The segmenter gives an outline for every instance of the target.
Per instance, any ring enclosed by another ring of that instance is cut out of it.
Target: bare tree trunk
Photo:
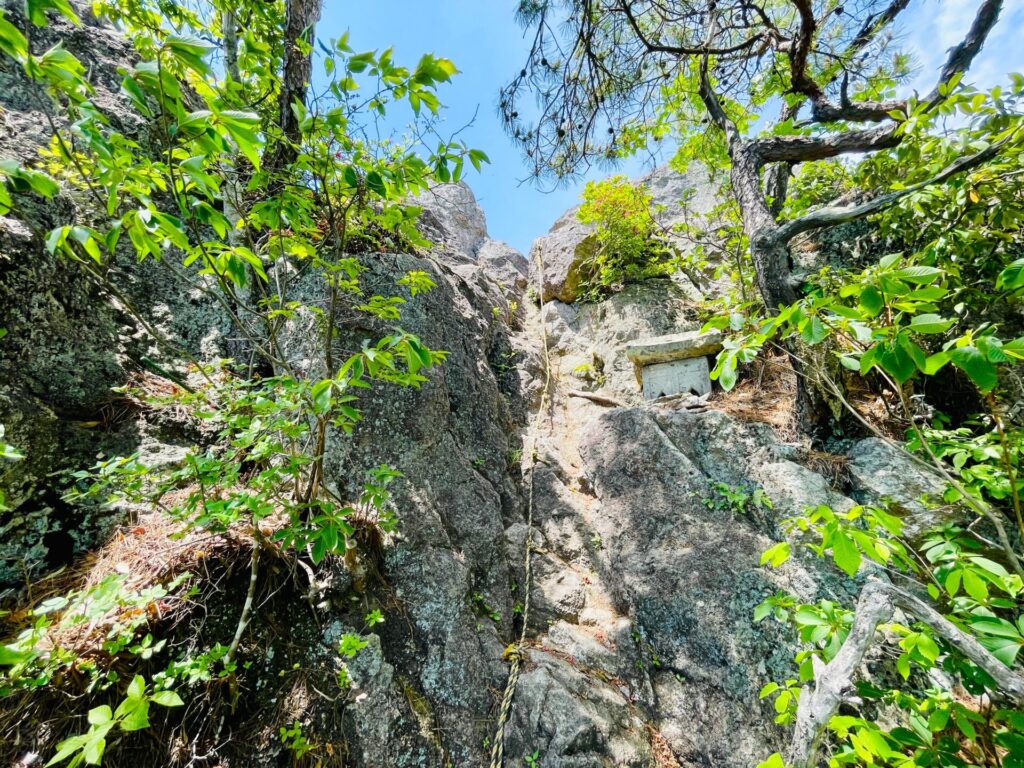
[[[738,143],[732,155],[731,183],[742,215],[744,229],[747,235],[758,288],[769,312],[773,313],[797,300],[798,296],[791,279],[792,269],[788,240],[780,237],[776,214],[769,207],[761,181],[756,158],[744,143]],[[805,346],[791,339],[786,345],[791,364],[796,374],[796,413],[799,430],[811,435],[818,435],[830,421],[831,411],[827,400],[815,383],[814,361]],[[781,163],[779,170],[767,181],[784,200],[788,164]]]
[[[239,80],[237,25],[237,18],[234,10],[224,10],[221,17],[221,23],[226,73],[235,81]]]
[[[312,49],[316,24],[320,17],[322,0],[287,0],[286,9],[283,69],[278,103],[279,107],[281,135],[277,142],[269,167],[280,168],[293,161],[297,153],[297,144],[300,134],[299,120],[292,107],[296,102],[304,105],[312,73]]]

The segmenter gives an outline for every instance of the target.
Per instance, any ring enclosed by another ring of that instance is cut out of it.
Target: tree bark
[[[314,39],[315,26],[320,17],[322,0],[287,0],[284,36],[284,57],[280,91],[278,100],[281,135],[277,141],[269,168],[281,168],[294,160],[298,152],[297,146],[300,135],[299,120],[292,107],[295,102],[305,105],[307,92],[312,75],[312,46]]]

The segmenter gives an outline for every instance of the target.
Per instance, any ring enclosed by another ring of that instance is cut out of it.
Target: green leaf
[[[762,554],[760,560],[760,565],[764,565],[769,562],[772,567],[778,567],[788,560],[790,556],[790,544],[787,542],[782,542],[771,547]]]
[[[897,669],[900,674],[905,680],[909,678],[911,670],[910,669],[910,662],[908,653],[903,653],[898,658],[896,663]]]
[[[26,0],[26,6],[30,20],[35,26],[44,26],[47,24],[46,11],[51,10],[55,11],[76,24],[80,23],[80,19],[76,14],[67,0]]]
[[[981,616],[971,620],[971,627],[978,633],[990,636],[1007,638],[1024,642],[1024,638],[1015,626],[1006,620],[990,616]]]
[[[909,328],[918,333],[929,334],[944,333],[953,323],[954,321],[943,318],[936,314],[922,314],[912,318]]]
[[[1024,258],[1020,258],[1012,262],[1005,268],[1001,272],[997,280],[996,287],[1005,290],[1015,290],[1024,286]]]
[[[859,299],[860,306],[867,312],[870,317],[875,317],[880,313],[884,306],[884,300],[882,294],[873,286],[867,286],[862,292]]]
[[[1024,360],[1024,337],[1021,337],[1004,343],[1002,349],[1003,353],[1010,357],[1020,360]]]
[[[28,56],[28,44],[24,35],[12,24],[7,20],[4,14],[0,11],[0,51],[15,60],[21,62]]]
[[[106,743],[104,736],[92,735],[86,742],[83,749],[83,758],[87,764],[100,766]]]
[[[856,574],[860,566],[862,558],[860,551],[849,537],[841,530],[837,530],[832,540],[833,559],[838,567],[852,577]]]
[[[758,697],[762,699],[780,689],[780,685],[775,682],[768,682],[759,692]]]
[[[901,345],[890,342],[878,345],[877,357],[879,365],[901,385],[911,378],[917,369],[914,360]]]
[[[951,597],[955,597],[959,591],[961,584],[962,572],[958,569],[954,569],[948,573],[944,581],[944,587]]]
[[[893,274],[906,282],[917,284],[927,284],[932,282],[942,274],[942,270],[934,267],[920,265],[903,268],[895,271]]]
[[[387,197],[387,188],[381,175],[376,171],[370,171],[366,177],[366,183],[368,188],[373,192],[381,197]]]
[[[46,763],[46,768],[60,763],[66,760],[74,754],[81,751],[87,740],[84,735],[79,735],[61,741],[57,746],[57,751],[51,759]]]
[[[987,601],[988,597],[988,590],[984,580],[980,577],[972,570],[965,570],[963,573],[963,586],[966,592],[973,598],[979,602],[983,603]]]
[[[203,58],[214,48],[197,38],[178,35],[168,35],[164,40],[164,45],[183,66],[194,71],[198,74],[204,76],[210,75],[212,71]]]
[[[810,318],[801,331],[801,336],[804,341],[810,345],[815,345],[819,343],[828,336],[828,330],[818,316],[816,314]]]
[[[946,708],[938,708],[931,712],[928,719],[928,729],[936,733],[943,731],[946,727],[950,718],[950,711]]]
[[[122,731],[130,732],[144,729],[149,727],[150,723],[148,718],[149,700],[145,698],[127,698],[118,708],[118,713],[121,718],[119,724]]]
[[[757,765],[757,768],[786,768],[786,765],[780,753],[777,752],[772,754],[769,758]]]
[[[113,718],[113,714],[109,705],[102,705],[90,710],[87,715],[87,720],[90,725],[100,725],[111,722]]]
[[[262,141],[248,120],[243,120],[236,117],[238,115],[245,115],[249,113],[237,113],[225,112],[217,115],[217,121],[240,151],[256,169],[260,169],[260,150],[262,146]]]
[[[482,163],[491,163],[486,153],[478,149],[469,149],[469,158],[471,163],[477,171],[480,171]]]
[[[314,385],[311,391],[315,409],[317,413],[324,413],[329,409],[331,401],[331,392],[333,383],[333,379],[324,379]]]
[[[911,340],[908,334],[904,333],[900,333],[897,337],[897,342],[899,346],[910,358],[918,370],[924,371],[926,366],[926,356],[924,350]]]
[[[166,707],[174,707],[183,706],[184,702],[176,692],[172,690],[163,690],[155,693],[151,696],[151,700],[158,705]]]
[[[145,679],[140,675],[135,675],[133,678],[126,691],[126,696],[131,699],[141,699],[145,696],[146,688]]]
[[[131,75],[127,75],[122,80],[121,86],[123,91],[138,111],[143,115],[147,117],[152,117],[152,113],[149,107],[147,98],[144,92],[137,82]]]
[[[994,388],[998,379],[995,367],[976,346],[970,345],[951,350],[949,354],[954,365],[968,375],[968,376],[982,392],[987,392]]]
[[[981,638],[982,643],[995,657],[1008,666],[1012,667],[1021,648],[1021,644],[1017,641],[1004,638]]]
[[[924,367],[922,370],[925,375],[933,375],[936,373],[950,361],[950,356],[948,352],[940,352],[926,358]]]

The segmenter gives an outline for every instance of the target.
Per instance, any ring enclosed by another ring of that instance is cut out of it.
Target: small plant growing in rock
[[[715,482],[712,487],[715,496],[702,500],[706,507],[710,509],[728,511],[734,516],[747,514],[753,511],[772,509],[772,503],[770,499],[760,487],[748,489],[719,482]]]
[[[287,749],[291,752],[294,762],[299,762],[308,754],[316,749],[318,746],[310,742],[303,733],[302,726],[298,720],[294,720],[291,726],[287,727],[282,726],[279,730],[279,737]]]
[[[473,605],[478,614],[486,616],[496,623],[500,623],[501,619],[500,613],[486,602],[486,599],[482,593],[476,592],[471,597]]]

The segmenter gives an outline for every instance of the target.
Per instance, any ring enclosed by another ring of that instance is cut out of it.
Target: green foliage
[[[849,177],[859,190],[900,189],[935,175],[957,158],[998,141],[1006,142],[996,159],[943,185],[929,186],[904,198],[878,218],[879,231],[894,246],[904,246],[863,269],[827,269],[808,278],[804,298],[773,316],[722,314],[708,325],[733,332],[712,374],[727,390],[735,384],[738,365],[751,362],[763,345],[775,340],[797,340],[811,346],[827,343],[842,365],[864,377],[875,371],[900,386],[915,378],[933,376],[949,364],[963,373],[983,394],[995,389],[1001,368],[1024,360],[1024,337],[1006,336],[998,320],[1019,292],[1017,260],[1024,245],[1020,229],[1024,216],[1024,189],[1018,172],[1024,145],[1024,123],[1015,106],[1024,95],[1024,78],[1014,77],[1012,89],[979,93],[963,86],[948,90],[949,96],[938,110],[929,112],[927,105],[911,101],[909,118],[898,127],[904,140],[895,150],[869,155],[852,171],[828,163],[824,189],[845,187]],[[794,181],[798,193],[791,203],[801,210],[822,201],[816,197],[821,171],[808,172],[811,182]],[[943,133],[935,129],[938,121],[953,117],[969,121],[966,126]]]
[[[815,161],[801,164],[789,183],[783,214],[785,218],[792,219],[804,214],[814,208],[831,203],[854,188],[848,167],[841,161]]]
[[[901,578],[917,580],[934,603],[934,608],[1008,666],[1014,666],[1024,644],[1024,580],[985,555],[985,544],[967,531],[952,526],[932,533],[914,548],[902,539],[902,521],[881,509],[856,507],[844,514],[820,506],[786,522],[788,531],[799,534],[806,547],[818,557],[829,558],[850,576],[858,572],[866,558]],[[897,713],[896,726],[879,724],[866,710],[859,716],[834,716],[828,727],[839,744],[831,764],[900,766],[941,764],[961,766],[987,764],[986,751],[991,744],[1017,744],[1024,734],[1018,713],[983,704],[981,712],[952,699],[947,690],[894,687],[886,690],[866,682],[858,683],[858,695],[869,702],[884,703]],[[803,605],[784,592],[766,599],[754,612],[755,622],[770,617],[793,627],[804,646],[795,657],[801,684],[815,680],[814,656],[826,662],[835,657],[849,633],[854,613],[828,600]],[[923,622],[885,625],[886,637],[895,647],[895,667],[903,680],[910,680],[914,670],[940,669],[952,676],[971,694],[999,699],[992,680]],[[799,686],[794,679],[781,684],[770,683],[762,689],[762,698],[775,694],[778,722],[791,722]],[[762,555],[762,564],[780,565],[789,557],[789,544],[780,544]],[[780,759],[771,758],[765,765],[781,765]]]
[[[471,596],[472,605],[478,615],[485,616],[495,623],[500,623],[501,619],[501,615],[497,610],[487,603],[485,596],[481,593],[475,591]]]
[[[796,705],[800,689],[798,681],[790,679],[781,684],[772,681],[761,688],[758,695],[759,699],[764,699],[770,696],[774,696],[774,707],[776,712],[775,723],[780,724],[788,724],[792,722],[796,709]]]
[[[373,386],[419,387],[445,356],[398,327],[404,305],[435,287],[429,273],[417,269],[394,277],[395,296],[368,291],[359,255],[428,245],[415,227],[419,210],[407,200],[434,182],[459,181],[466,163],[479,170],[487,154],[436,134],[440,87],[458,72],[452,61],[427,53],[413,67],[398,64],[391,50],[356,52],[344,37],[319,45],[326,91],[308,106],[301,96],[287,105],[297,125],[285,128],[280,101],[285,43],[310,53],[307,40],[284,40],[284,4],[243,1],[232,8],[247,19],[238,32],[237,66],[220,73],[210,63],[221,48],[220,4],[100,0],[94,9],[121,28],[138,55],[122,72],[122,96],[149,128],[144,145],[94,104],[87,69],[60,45],[37,54],[31,28],[46,25],[55,13],[79,23],[66,0],[29,0],[26,30],[0,12],[0,52],[52,97],[43,109],[61,115],[36,163],[0,162],[0,214],[16,212],[27,197],[71,196],[80,215],[38,234],[50,252],[76,263],[83,278],[118,296],[109,268],[117,257],[160,260],[181,284],[217,302],[253,353],[249,366],[231,361],[197,363],[142,318],[137,318],[166,356],[160,365],[188,382],[169,394],[129,393],[153,408],[173,408],[201,423],[205,437],[179,464],[152,468],[135,456],[104,458],[91,469],[76,472],[69,499],[156,507],[187,530],[249,538],[255,583],[261,552],[310,560],[314,567],[335,555],[354,565],[361,530],[386,535],[397,526],[388,486],[400,475],[388,466],[372,470],[357,501],[343,499],[325,482],[324,455],[330,441],[352,434],[361,419],[357,395]],[[87,589],[73,591],[31,610],[29,626],[0,650],[0,695],[57,684],[70,669],[87,672],[90,693],[117,691],[115,664],[150,665],[172,650],[148,628],[148,606],[182,597],[186,577],[135,591],[116,573]],[[110,732],[145,729],[149,702],[170,706],[181,702],[172,690],[237,675],[239,643],[251,618],[251,599],[245,602],[233,641],[180,654],[151,679],[134,676],[121,705],[92,708],[89,732],[60,743],[55,762],[100,764]],[[84,621],[103,629],[100,657],[84,659],[59,640]],[[281,346],[281,331],[288,323],[309,320],[314,331],[303,368]],[[389,110],[401,106],[414,116],[409,136],[391,136],[382,127]],[[355,352],[339,343],[341,317],[372,332]],[[326,302],[310,301],[297,291],[294,273],[322,289]],[[308,748],[299,731],[281,735],[293,753]],[[349,659],[367,642],[355,634],[340,652]],[[21,455],[0,440],[1,457],[15,461]],[[376,610],[367,617],[367,629],[384,620]]]
[[[369,641],[365,639],[365,632],[384,622],[384,617],[379,609],[374,609],[365,615],[363,632],[346,632],[342,636],[336,649],[340,659],[340,666],[337,672],[337,682],[342,691],[348,691],[352,686],[352,680],[347,663],[352,660],[364,649],[369,645]]]
[[[964,490],[980,498],[994,502],[1011,502],[1015,492],[1018,500],[1024,501],[1024,490],[1018,484],[1021,456],[1024,452],[1024,429],[1008,428],[1000,432],[990,415],[964,421],[962,427],[950,428],[947,419],[938,414],[934,420],[934,425],[921,426],[920,438],[916,432],[909,435],[908,448],[922,455],[931,454],[947,463],[956,473]],[[960,492],[951,488],[946,495],[946,501],[957,501]]]
[[[673,256],[660,234],[651,205],[651,195],[642,187],[634,185],[622,175],[598,182],[592,181],[585,186],[577,216],[580,222],[595,225],[598,247],[595,253],[578,267],[584,278],[582,285],[584,298],[594,300],[623,283],[639,281],[652,276],[665,273],[670,269]]]
[[[317,749],[317,745],[312,743],[304,736],[301,723],[296,719],[291,726],[287,727],[281,726],[279,729],[279,736],[282,742],[291,753],[295,761],[300,761],[309,753]]]
[[[762,488],[756,487],[751,489],[733,486],[719,482],[712,483],[713,497],[704,500],[705,507],[712,509],[727,511],[734,515],[743,515],[760,510],[771,510],[773,506],[771,501]]]
[[[64,740],[57,745],[57,752],[46,765],[51,766],[70,760],[68,764],[71,768],[84,764],[91,765],[100,765],[106,748],[108,735],[116,728],[124,732],[138,731],[149,727],[149,708],[152,703],[166,707],[177,707],[185,704],[173,690],[151,691],[143,677],[136,675],[128,685],[123,699],[114,711],[106,704],[89,710],[87,717],[89,728],[85,734],[74,736]]]
[[[869,156],[851,171],[831,169],[820,178],[794,181],[797,195],[789,201],[789,215],[798,215],[822,203],[832,191],[897,189],[931,177],[957,158],[1001,140],[1005,149],[992,163],[907,196],[875,221],[890,253],[865,266],[830,267],[807,277],[800,301],[767,315],[755,305],[732,307],[707,325],[731,332],[712,374],[726,390],[734,387],[740,366],[753,360],[766,345],[781,343],[792,349],[820,349],[855,378],[868,379],[889,392],[909,427],[907,449],[941,472],[949,486],[942,499],[922,499],[928,506],[959,502],[996,529],[995,545],[972,527],[943,529],[911,543],[903,537],[901,521],[886,510],[859,506],[843,513],[821,506],[783,525],[794,538],[777,544],[761,555],[762,566],[781,567],[791,555],[794,540],[852,577],[878,568],[929,597],[932,608],[1007,665],[1018,664],[1024,633],[1020,553],[1002,527],[1011,518],[1021,531],[1019,470],[1022,445],[1019,427],[1005,424],[996,396],[1024,355],[1019,323],[1008,322],[1019,299],[1016,264],[1022,249],[1020,159],[1024,144],[1020,115],[1013,107],[1024,93],[1024,79],[1014,78],[1011,93],[956,90],[935,116],[915,102],[900,129],[905,139],[897,149]],[[880,641],[888,643],[900,681],[883,690],[862,682],[857,691],[865,704],[852,715],[845,713],[828,724],[835,742],[831,765],[994,765],[993,745],[1020,744],[1020,727],[1000,705],[1000,692],[991,679],[925,623],[887,625]],[[756,607],[755,620],[774,619],[790,626],[803,646],[794,658],[801,684],[813,681],[815,657],[827,662],[842,646],[854,617],[849,608],[828,600],[810,604],[780,593]],[[929,425],[914,412],[910,399],[913,388],[952,374],[975,389],[975,403],[990,410],[953,426],[939,413]],[[951,705],[947,691],[920,689],[920,674],[939,669],[980,700],[976,706]],[[814,366],[813,373],[845,409],[853,410],[827,366]],[[959,116],[961,128],[938,131],[936,120]],[[777,754],[764,765],[783,765]],[[876,712],[888,706],[884,724]]]
[[[28,617],[29,625],[7,644],[0,646],[0,700],[17,690],[39,688],[49,684],[55,677],[67,675],[74,670],[84,674],[90,689],[104,690],[118,681],[118,675],[110,662],[122,654],[147,659],[163,646],[149,635],[139,638],[140,633],[149,623],[151,610],[157,605],[169,605],[186,597],[190,573],[181,574],[165,584],[157,584],[140,590],[129,587],[127,573],[112,573],[91,586],[46,599],[31,610]],[[85,660],[65,644],[65,639],[84,629],[95,637],[93,655]]]

